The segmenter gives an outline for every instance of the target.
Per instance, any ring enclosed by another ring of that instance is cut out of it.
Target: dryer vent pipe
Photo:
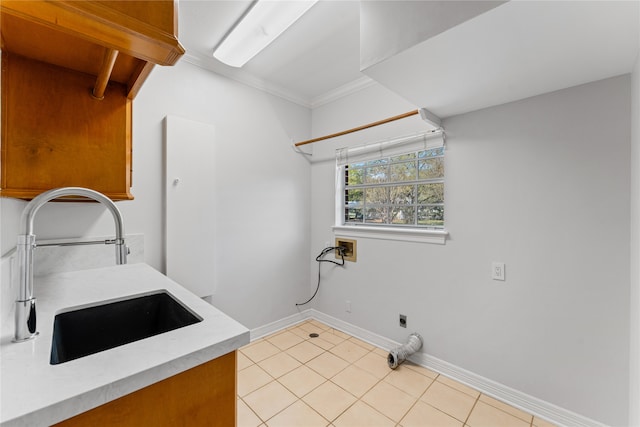
[[[417,351],[421,348],[423,344],[423,340],[421,336],[417,333],[413,333],[409,335],[407,343],[391,350],[387,358],[388,365],[391,369],[395,369],[402,363],[411,355]]]

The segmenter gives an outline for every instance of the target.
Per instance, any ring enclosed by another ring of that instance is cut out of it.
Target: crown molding
[[[312,108],[309,101],[296,95],[291,92],[253,76],[240,69],[233,69],[219,62],[212,57],[197,52],[187,51],[181,59],[191,64],[223,76],[235,81],[289,101],[307,108]]]
[[[371,86],[378,84],[374,80],[367,76],[362,76],[360,78],[329,91],[322,95],[313,99],[310,104],[312,109],[316,108],[357,92]]]
[[[240,69],[233,69],[219,62],[209,55],[206,55],[199,52],[188,51],[182,56],[182,60],[196,66],[223,76],[242,84],[246,85],[294,103],[309,109],[313,109],[354,93],[365,88],[377,83],[369,77],[365,76],[341,86],[311,100],[300,96],[280,86],[271,84]]]

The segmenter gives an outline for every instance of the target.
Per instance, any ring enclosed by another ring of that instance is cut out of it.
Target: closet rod
[[[107,48],[103,58],[103,62],[98,75],[94,88],[92,92],[93,97],[99,100],[103,99],[107,85],[117,58],[120,51],[111,48]]]
[[[300,142],[293,144],[297,147],[303,145],[312,143],[336,137],[355,132],[380,125],[390,122],[408,117],[419,114],[419,110],[415,110],[402,114],[371,123],[336,133]]]

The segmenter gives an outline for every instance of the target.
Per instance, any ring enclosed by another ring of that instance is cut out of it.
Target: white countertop
[[[132,264],[97,269],[47,275],[35,278],[35,296],[37,300],[37,317],[39,336],[27,342],[12,343],[14,323],[3,324],[0,344],[0,425],[5,426],[32,426],[49,425],[71,417],[230,352],[250,342],[248,329],[146,264]],[[49,364],[51,350],[54,315],[70,308],[95,305],[99,302],[152,293],[158,290],[166,290],[204,320],[198,323],[98,353],[56,365]]]

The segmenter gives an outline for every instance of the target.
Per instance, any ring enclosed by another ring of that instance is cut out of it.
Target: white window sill
[[[447,230],[420,229],[410,229],[386,227],[350,226],[334,226],[333,231],[336,236],[351,237],[358,237],[388,240],[416,242],[422,243],[445,244],[448,234]]]

